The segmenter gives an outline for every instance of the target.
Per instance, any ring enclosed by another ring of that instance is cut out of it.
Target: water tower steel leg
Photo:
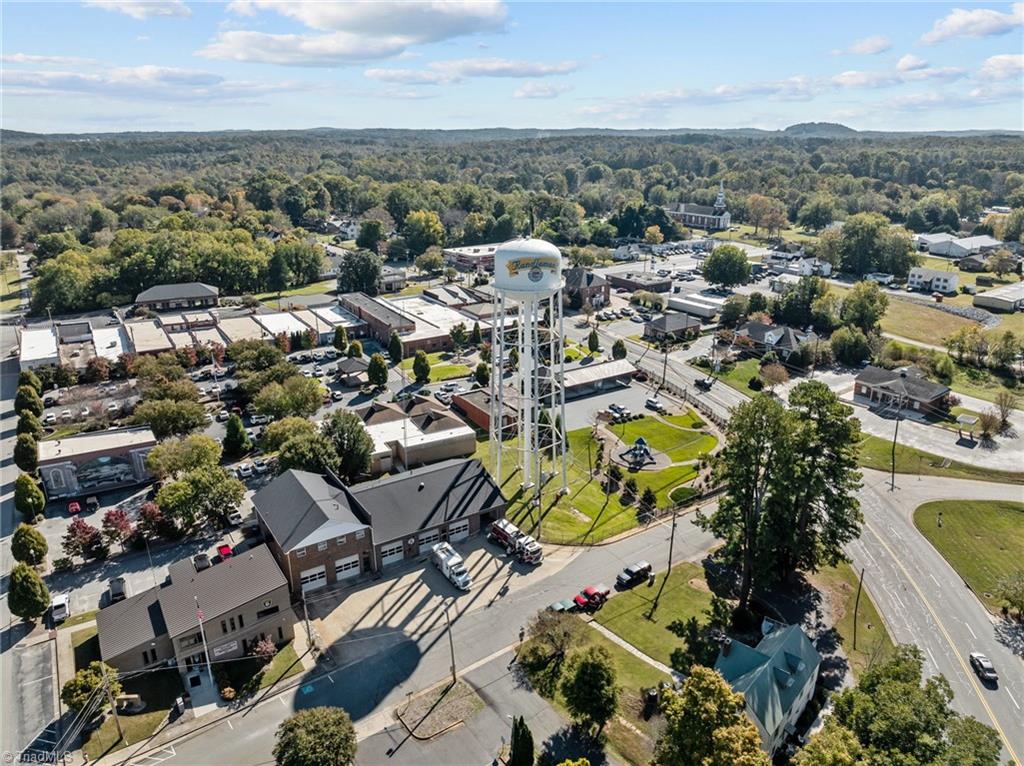
[[[564,493],[568,489],[567,474],[567,442],[565,406],[564,375],[564,362],[565,358],[564,339],[564,318],[562,294],[560,290],[556,295],[558,318],[558,339],[557,348],[559,355],[559,371],[557,388],[558,404],[560,412],[560,427],[557,434],[559,441],[559,452],[561,476],[561,488]]]

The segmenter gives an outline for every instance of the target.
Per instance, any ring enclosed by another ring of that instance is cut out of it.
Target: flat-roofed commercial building
[[[312,308],[311,311],[323,322],[327,323],[332,329],[339,327],[345,327],[346,335],[350,338],[356,338],[363,337],[366,333],[367,325],[354,314],[337,305]]]
[[[116,362],[129,348],[129,340],[126,332],[121,325],[113,327],[94,328],[93,333],[93,342],[96,354],[110,362]]]
[[[426,397],[414,397],[401,402],[376,402],[357,412],[374,444],[371,473],[378,474],[391,471],[399,467],[403,470],[456,457],[470,457],[476,449],[475,431],[445,408],[441,407]]]
[[[222,319],[217,327],[229,343],[245,340],[273,340],[266,329],[259,324],[250,316],[242,316]]]
[[[267,314],[255,314],[254,318],[267,332],[272,337],[276,337],[282,334],[289,335],[296,333],[307,333],[311,328],[306,325],[291,312],[278,312]]]
[[[40,329],[24,329],[20,332],[19,355],[19,363],[22,370],[30,370],[46,366],[57,366],[60,362],[56,332],[50,327]]]
[[[124,327],[130,340],[133,351],[137,354],[157,354],[171,350],[175,347],[167,334],[155,320],[145,320],[126,323]]]
[[[366,325],[368,336],[385,345],[388,343],[392,330],[401,334],[414,332],[416,328],[415,321],[394,308],[386,302],[359,292],[342,294],[339,298],[339,305]]]
[[[599,364],[594,364],[564,372],[563,384],[565,395],[567,399],[590,395],[628,386],[636,370],[632,363],[625,359],[620,359]]]
[[[135,427],[82,433],[64,438],[39,442],[39,470],[48,498],[68,497],[87,492],[96,492],[145,482],[152,478],[145,464],[146,455],[158,442],[149,427]]]
[[[974,306],[990,310],[1010,313],[1024,309],[1024,282],[1018,282],[976,294],[973,300]]]
[[[492,272],[494,268],[494,255],[496,250],[502,243],[486,244],[445,248],[442,252],[445,263],[461,270],[474,271],[485,271]]]

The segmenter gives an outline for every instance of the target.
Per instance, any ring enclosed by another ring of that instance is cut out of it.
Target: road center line
[[[865,528],[873,534],[890,556],[898,568],[902,571],[908,582],[914,589],[924,605],[931,615],[964,672],[967,676],[970,684],[982,706],[985,710],[993,726],[1000,736],[1008,753],[1014,763],[1021,763],[1008,738],[991,708],[978,687],[977,681],[969,670],[965,661],[958,651],[955,643],[932,606],[905,566],[889,545],[875,530],[870,523],[865,522]]]

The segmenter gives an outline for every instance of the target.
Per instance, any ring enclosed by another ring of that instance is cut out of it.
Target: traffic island
[[[414,697],[405,705],[396,709],[396,716],[411,737],[418,740],[428,740],[444,734],[470,718],[483,709],[484,703],[470,685],[460,680],[453,684],[449,681],[429,689]]]

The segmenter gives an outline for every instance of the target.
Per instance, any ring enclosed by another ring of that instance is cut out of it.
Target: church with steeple
[[[714,205],[709,206],[692,203],[676,203],[664,208],[668,216],[674,221],[690,228],[705,229],[709,231],[715,231],[727,229],[730,225],[731,217],[726,206],[724,187],[724,182],[720,182],[720,187]]]

